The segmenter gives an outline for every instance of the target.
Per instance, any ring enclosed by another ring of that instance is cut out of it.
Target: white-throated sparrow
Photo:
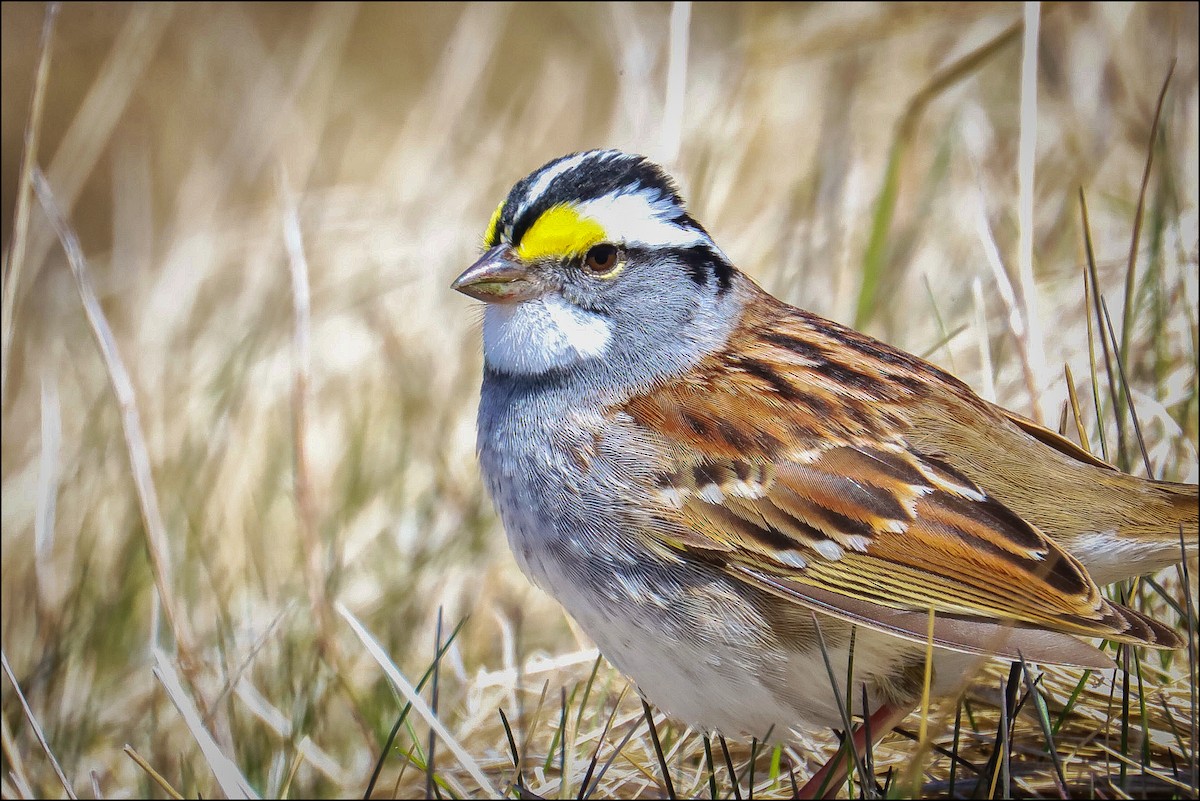
[[[844,674],[854,625],[854,686],[848,694],[885,732],[920,700],[931,615],[934,695],[950,690],[979,654],[1089,667],[1112,667],[1111,661],[1079,636],[1170,648],[1182,642],[1168,627],[1102,597],[1097,586],[1177,562],[1181,529],[1197,531],[1197,488],[1124,475],[1050,431],[981,399],[960,381],[915,356],[775,299],[738,270],[688,212],[669,176],[645,158],[616,151],[589,151],[554,160],[516,184],[490,221],[483,256],[454,281],[453,288],[488,303],[483,324],[485,367],[478,421],[478,445],[484,477],[520,566],[534,582],[554,596],[648,699],[682,721],[727,734],[759,737],[801,726],[840,726],[841,719],[817,638],[817,622],[832,661]]]

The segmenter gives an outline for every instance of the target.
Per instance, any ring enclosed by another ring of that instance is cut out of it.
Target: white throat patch
[[[604,353],[611,338],[611,322],[600,315],[575,307],[557,295],[548,294],[541,297],[516,304],[490,304],[486,307],[483,325],[483,342],[486,362],[491,368],[510,374],[534,375],[565,367],[588,358],[598,357]]]

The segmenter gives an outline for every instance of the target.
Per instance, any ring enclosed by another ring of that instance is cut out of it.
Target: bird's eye
[[[586,254],[583,264],[585,270],[595,275],[605,275],[613,272],[622,263],[622,254],[619,248],[613,244],[603,243],[592,247]]]

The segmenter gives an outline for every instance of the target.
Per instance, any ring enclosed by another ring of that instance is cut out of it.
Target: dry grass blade
[[[43,602],[44,597],[49,594],[49,588],[54,582],[51,560],[54,540],[57,503],[60,489],[62,424],[60,399],[56,381],[53,375],[44,375],[41,382],[40,431],[41,435],[38,473],[37,514],[35,521],[34,544],[34,566],[37,582],[37,613],[41,623],[49,628],[50,621],[46,620],[45,610],[50,604]]]
[[[1034,418],[1040,420],[1042,413],[1040,407],[1040,390],[1039,371],[1043,367],[1039,364],[1035,365],[1033,353],[1042,351],[1041,342],[1035,344],[1033,329],[1028,321],[1036,309],[1020,303],[1000,255],[999,247],[990,226],[981,187],[975,208],[976,225],[986,261],[991,271],[997,291],[1005,307],[1005,320],[1015,342],[1025,383],[1031,399],[1031,406]],[[983,308],[981,298],[978,305]],[[1022,288],[1022,298],[1026,290]]]
[[[49,2],[46,7],[39,43],[39,56],[34,80],[31,106],[24,133],[18,189],[15,204],[13,230],[9,246],[4,255],[3,294],[0,300],[0,388],[0,402],[6,397],[8,369],[14,322],[14,306],[25,256],[31,201],[32,172],[38,161],[38,146],[46,93],[45,89],[51,61],[53,31],[61,6],[60,2]]]
[[[234,762],[223,753],[204,725],[202,718],[192,701],[166,655],[157,648],[154,653],[155,665],[153,672],[163,686],[174,705],[183,718],[222,790],[228,798],[253,799],[259,798]]]
[[[284,208],[282,230],[288,261],[292,290],[293,332],[292,416],[293,429],[294,489],[300,530],[303,544],[306,585],[322,651],[330,660],[336,657],[336,643],[331,634],[330,604],[325,589],[325,577],[328,571],[317,529],[317,512],[310,473],[307,447],[309,390],[312,357],[310,344],[311,326],[309,271],[296,204],[289,187],[286,174],[280,168],[278,184]]]
[[[22,798],[35,798],[34,792],[29,787],[29,783],[26,773],[21,750],[18,748],[7,723],[7,718],[0,716],[0,748],[9,768],[9,776]]]
[[[475,781],[486,796],[497,798],[500,794],[494,788],[484,774],[476,761],[446,728],[390,659],[378,642],[365,628],[349,610],[339,603],[335,607],[337,612],[347,621],[367,650],[385,672],[391,682],[443,741]]]
[[[937,72],[906,106],[893,139],[882,184],[876,200],[871,229],[871,236],[863,259],[862,280],[854,320],[855,327],[863,328],[874,313],[877,295],[888,252],[888,240],[899,192],[899,182],[907,150],[915,133],[918,122],[929,102],[955,83],[973,72],[994,55],[1018,37],[1023,28],[1023,22],[1017,21],[980,47]]]
[[[1109,451],[1103,423],[1102,403],[1100,393],[1095,348],[1095,331],[1092,315],[1085,311],[1084,315],[1087,328],[1089,384],[1091,391],[1093,407],[1097,420],[1097,436],[1100,446],[1102,459],[1106,461],[1110,460]],[[1084,305],[1085,309],[1090,302],[1091,273],[1087,267],[1083,272]],[[1086,232],[1086,206],[1083,210]],[[1082,205],[1083,199],[1081,190],[1080,199]],[[1085,239],[1090,235],[1085,233]]]
[[[57,190],[59,207],[66,213],[73,211],[86,183],[106,150],[111,136],[132,98],[142,75],[150,63],[175,11],[170,3],[151,3],[132,6],[107,59],[98,71],[46,170],[50,182]],[[30,278],[36,276],[54,240],[44,229],[35,228],[30,232],[25,263],[31,272]]]
[[[192,633],[173,589],[169,542],[161,513],[132,380],[117,346],[116,340],[93,287],[87,263],[75,232],[63,216],[49,183],[39,168],[35,167],[32,173],[32,182],[41,204],[65,251],[92,332],[105,364],[110,385],[119,408],[131,473],[135,484],[146,537],[146,544],[159,597],[173,635],[183,669],[195,689],[202,711],[208,709],[199,691],[194,674],[197,669]]]
[[[127,744],[123,749],[124,753],[156,783],[168,796],[176,801],[183,801],[184,796],[180,793],[131,746]]]
[[[975,327],[980,361],[982,365],[981,370],[981,377],[982,385],[979,394],[986,399],[992,401],[996,401],[996,393],[993,363],[987,323],[986,308],[980,279],[976,278],[972,282],[971,287],[974,315],[973,320]]]
[[[11,668],[4,650],[0,650],[0,663],[18,699],[24,714],[34,734],[60,782],[67,796],[72,799],[77,798],[71,785],[52,751],[39,723],[30,708]]]
[[[364,793],[365,800],[371,798],[385,761],[399,732],[412,708],[411,703],[406,703],[401,710],[386,739],[378,757]],[[461,631],[467,619],[463,618],[456,626],[444,643],[439,644],[434,655],[433,662],[416,684],[416,692],[420,692],[433,675],[441,660]]]
[[[594,779],[582,797],[583,801],[591,797],[617,758],[624,750],[627,745],[639,728],[644,717],[640,716],[632,722],[624,736],[614,749],[604,764],[596,774]],[[620,702],[620,698],[614,707],[614,711]],[[598,755],[598,748],[596,754]]]
[[[1020,130],[1018,144],[1018,274],[1026,339],[1018,339],[1022,363],[1033,376],[1027,379],[1031,396],[1031,407],[1035,421],[1042,423],[1046,416],[1042,407],[1041,384],[1045,377],[1045,348],[1040,325],[1039,292],[1034,276],[1033,263],[1034,239],[1034,172],[1037,136],[1037,90],[1038,55],[1041,9],[1041,2],[1025,2],[1020,87]]]
[[[269,703],[258,689],[243,677],[237,684],[234,691],[236,696],[256,718],[265,724],[283,740],[292,741],[295,735],[295,728],[290,720],[278,709]],[[329,753],[319,747],[306,734],[295,746],[297,757],[301,758],[296,763],[306,762],[331,781],[340,786],[351,784],[350,776]]]
[[[676,0],[672,5],[669,26],[670,42],[665,95],[663,109],[660,151],[657,155],[663,163],[674,165],[678,157],[682,138],[684,109],[692,3],[688,0]]]
[[[1080,405],[1071,370],[1069,364],[1064,363],[1064,373],[1069,400],[1069,404],[1077,435],[1081,445],[1085,451],[1091,452],[1090,444],[1083,418]]]

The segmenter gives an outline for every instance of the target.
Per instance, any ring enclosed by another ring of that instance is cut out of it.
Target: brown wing
[[[685,377],[624,403],[618,410],[658,438],[669,455],[655,489],[676,524],[664,545],[722,562],[731,574],[824,611],[922,641],[929,610],[946,619],[938,643],[962,650],[1004,652],[983,639],[978,626],[997,624],[1146,644],[1175,645],[1179,640],[1168,628],[1104,599],[1079,562],[949,464],[910,447],[902,433],[910,426],[903,408],[928,381],[958,381],[915,359],[858,334],[785,307],[785,314],[739,328],[724,353],[709,358]]]

